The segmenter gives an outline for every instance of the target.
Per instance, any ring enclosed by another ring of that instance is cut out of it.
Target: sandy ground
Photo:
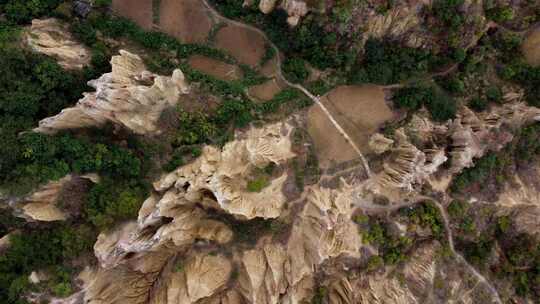
[[[161,0],[160,9],[160,21],[159,23],[160,29],[166,33],[179,39],[185,43],[203,43],[205,42],[212,27],[212,21],[208,15],[204,4],[198,0]]]
[[[363,153],[369,153],[368,144],[369,138],[385,122],[392,119],[394,115],[390,108],[386,105],[382,88],[378,86],[366,85],[364,86],[341,86],[328,93],[321,100],[342,127],[352,138]],[[330,166],[333,162],[338,163],[350,160],[358,157],[354,150],[338,132],[319,107],[315,105],[308,111],[308,130],[314,141],[320,164],[324,167]]]
[[[153,19],[152,0],[112,0],[112,6],[113,10],[118,14],[124,17],[131,19],[144,29],[151,29],[153,25]]]
[[[228,52],[240,62],[255,67],[259,64],[261,59],[264,55],[265,51],[265,39],[258,33],[249,29],[233,25],[229,25],[224,27],[217,33],[215,41],[216,41],[215,46]]]
[[[526,37],[523,43],[522,47],[522,51],[527,62],[529,64],[533,66],[540,66],[540,27],[536,27],[538,28],[532,30]]]
[[[221,61],[211,58],[199,55],[193,55],[188,60],[188,64],[192,67],[204,73],[215,77],[219,79],[227,81],[236,80],[242,78],[243,76],[241,69],[234,65],[231,65]]]

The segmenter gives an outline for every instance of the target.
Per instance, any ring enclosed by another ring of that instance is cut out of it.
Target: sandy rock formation
[[[256,217],[275,218],[279,216],[286,200],[285,196],[282,192],[282,188],[287,178],[286,173],[270,181],[270,185],[264,188],[259,192],[250,192],[246,190],[248,179],[255,170],[263,168],[271,163],[281,164],[295,156],[291,149],[291,137],[292,127],[285,123],[279,123],[259,128],[250,129],[243,137],[225,145],[222,150],[208,146],[203,149],[202,156],[189,165],[181,167],[165,176],[154,185],[156,190],[165,193],[162,200],[174,200],[182,204],[198,202],[206,203],[211,207],[218,207],[231,214],[240,216],[247,219],[252,219]],[[215,200],[204,199],[204,192],[211,192]]]
[[[112,232],[101,234],[94,248],[99,264],[85,284],[79,298],[90,304],[127,303],[175,303],[179,304],[202,303],[230,303],[291,304],[309,300],[313,292],[315,271],[325,260],[345,256],[358,259],[361,239],[352,220],[354,187],[344,182],[337,190],[317,187],[310,188],[305,204],[294,221],[290,235],[286,241],[278,242],[269,237],[262,237],[253,248],[248,248],[229,243],[233,235],[227,225],[217,220],[209,219],[206,207],[221,208],[223,212],[234,213],[235,209],[228,209],[227,204],[219,205],[212,196],[201,195],[200,191],[189,192],[189,188],[197,186],[195,182],[185,189],[183,180],[176,173],[170,183],[166,177],[155,185],[156,193],[146,200],[141,209],[137,223],[129,223]],[[291,157],[289,137],[292,128],[287,124],[279,123],[237,135],[237,140],[224,147],[220,154],[212,154],[206,147],[196,166],[187,165],[177,172],[188,172],[188,168],[218,168],[210,173],[220,172],[221,161],[233,156],[242,160],[231,165],[247,166],[263,165],[272,161],[279,163]],[[225,245],[233,252],[230,256],[212,253],[210,248]],[[194,180],[202,175],[212,181],[212,176],[192,171]],[[266,215],[251,211],[247,215]],[[233,270],[238,275],[232,277]]]
[[[426,37],[423,37],[422,33],[416,31],[421,27],[422,22],[421,12],[423,7],[423,3],[419,1],[417,4],[412,6],[405,2],[393,6],[387,13],[383,14],[378,13],[374,10],[370,10],[369,13],[365,13],[367,19],[362,23],[366,25],[365,33],[366,33],[365,37],[384,38],[391,37],[395,39],[405,37],[405,42],[408,47],[421,47],[426,41]]]
[[[59,198],[65,188],[71,183],[77,182],[77,179],[86,179],[96,183],[100,178],[94,174],[89,174],[81,176],[67,175],[59,180],[50,182],[40,187],[30,195],[12,203],[17,215],[29,221],[42,221],[46,222],[66,220],[69,215],[60,208],[57,205]]]
[[[369,143],[368,143],[371,150],[376,154],[381,154],[389,150],[392,146],[394,142],[392,139],[387,138],[383,135],[379,133],[374,133],[370,138]]]
[[[294,26],[298,25],[299,21],[303,17],[307,14],[309,10],[307,5],[304,0],[261,0],[259,3],[259,9],[262,13],[267,14],[271,12],[277,7],[279,2],[279,8],[285,10],[288,15],[287,21],[290,26]]]
[[[403,129],[398,129],[395,133],[396,141],[391,150],[391,155],[383,164],[383,170],[369,181],[367,184],[369,190],[376,194],[391,196],[391,192],[398,192],[402,191],[406,193],[411,192],[416,188],[415,185],[424,183],[430,175],[437,171],[440,165],[447,160],[443,149],[439,149],[433,148],[422,151],[412,144]]]
[[[34,19],[31,25],[24,35],[25,41],[34,51],[50,56],[58,60],[59,64],[66,69],[81,69],[90,63],[91,57],[91,52],[85,46],[74,39],[69,31],[69,26],[53,18],[48,19]]]
[[[503,125],[507,125],[512,128],[516,129],[526,124],[536,121],[540,121],[540,109],[528,106],[523,103],[518,102],[505,104],[503,106],[494,108],[490,112],[477,115],[469,109],[465,107],[461,109],[457,118],[449,126],[449,135],[452,140],[452,150],[450,154],[452,161],[451,173],[457,173],[464,169],[472,166],[474,159],[482,156],[488,151],[497,151],[501,149],[512,140],[513,136],[509,132],[501,130]]]
[[[98,79],[90,81],[89,85],[96,89],[96,92],[85,93],[83,98],[73,107],[62,110],[58,115],[41,120],[35,131],[50,134],[56,133],[61,130],[99,126],[103,125],[108,122],[124,127],[138,134],[159,133],[157,122],[163,110],[176,105],[183,94],[187,93],[189,88],[181,71],[177,68],[170,77],[157,75],[147,71],[141,57],[120,49],[120,55],[111,57],[112,72],[103,75]]]
[[[288,24],[292,26],[296,26],[299,23],[300,19],[308,13],[308,8],[306,3],[302,0],[283,0],[281,4],[281,7],[286,11],[289,16],[287,19]]]
[[[511,131],[534,121],[540,121],[540,109],[528,106],[521,102],[515,102],[492,108],[490,112],[477,114],[465,107],[461,108],[454,120],[444,124],[438,124],[430,121],[425,113],[414,114],[406,126],[397,130],[394,135],[394,141],[390,148],[385,145],[391,141],[377,135],[371,138],[370,145],[375,152],[390,151],[390,155],[384,160],[382,171],[365,183],[365,190],[372,193],[385,196],[392,201],[398,200],[405,194],[414,193],[420,186],[430,179],[433,174],[439,170],[440,166],[450,158],[452,165],[448,171],[449,174],[455,174],[474,164],[474,160],[481,157],[488,151],[498,151],[513,139]],[[438,142],[449,142],[451,149],[447,156],[443,146],[439,146]]]

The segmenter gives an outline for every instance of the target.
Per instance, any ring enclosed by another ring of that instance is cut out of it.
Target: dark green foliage
[[[426,50],[403,47],[399,47],[394,43],[390,41],[383,41],[371,38],[366,41],[365,48],[364,58],[352,72],[348,80],[352,83],[363,83],[367,82],[379,84],[393,84],[402,82],[409,79],[425,75],[428,72],[430,63],[434,60],[433,56]]]
[[[96,234],[92,229],[84,226],[75,227],[63,226],[59,226],[54,228],[45,228],[35,231],[32,230],[24,231],[11,237],[11,246],[0,257],[0,302],[8,304],[23,303],[19,298],[22,292],[26,291],[29,286],[27,277],[31,271],[59,264],[66,260],[74,258],[85,252],[90,251],[95,240]]]
[[[210,138],[214,137],[217,133],[217,129],[216,125],[212,124],[208,115],[202,112],[192,113],[178,109],[179,127],[172,145],[177,146],[199,144],[208,142]]]
[[[266,101],[258,106],[256,110],[262,115],[279,112],[277,111],[284,106],[282,105],[288,105],[287,109],[300,109],[311,105],[312,101],[306,97],[299,91],[296,89],[288,88],[283,90],[278,93],[270,100]]]
[[[454,118],[457,110],[455,101],[450,96],[440,89],[432,86],[414,86],[412,87],[407,87],[398,90],[395,94],[393,99],[396,106],[414,111],[418,109],[423,105],[429,110],[434,120],[439,121],[445,121]]]
[[[71,172],[83,173],[92,172],[98,172],[105,175],[124,177],[140,177],[141,162],[131,151],[114,145],[96,144],[83,139],[78,139],[68,135],[53,137],[36,133],[30,132],[22,135],[16,141],[18,152],[13,158],[13,163],[8,164],[13,168],[9,171],[0,171],[0,176],[10,192],[21,194],[27,192],[38,184],[51,180],[56,180]]]
[[[481,112],[486,110],[488,105],[488,102],[484,99],[480,97],[474,97],[469,103],[469,107],[475,111],[477,112]]]
[[[456,191],[460,191],[465,189],[469,184],[474,183],[485,183],[492,173],[496,171],[500,164],[498,161],[499,159],[495,153],[488,153],[487,155],[479,159],[476,163],[474,167],[464,169],[458,176],[454,178],[452,185],[452,190]]]
[[[465,21],[464,14],[458,9],[464,4],[464,0],[435,0],[433,4],[432,12],[435,17],[438,18],[443,25],[451,30],[455,31],[462,27]]]
[[[285,77],[290,81],[294,83],[301,83],[305,81],[308,77],[309,73],[303,60],[296,58],[287,58],[283,63],[282,67]]]
[[[491,252],[494,243],[492,240],[488,240],[482,237],[478,242],[470,243],[466,243],[464,246],[464,251],[466,259],[474,264],[478,266],[483,265],[487,258]]]
[[[512,20],[514,17],[514,13],[512,7],[508,6],[496,6],[492,7],[485,7],[485,11],[486,15],[487,18],[499,23],[503,23]]]
[[[488,99],[489,100],[495,102],[500,102],[502,98],[502,91],[496,86],[491,86],[486,89],[486,96]]]
[[[93,186],[89,194],[88,200],[84,206],[86,215],[89,221],[101,230],[109,228],[116,222],[136,217],[144,199],[147,197],[147,188],[136,181],[130,180],[124,180],[122,181],[110,179],[105,179]]]
[[[3,11],[7,20],[14,23],[21,24],[29,23],[33,19],[38,18],[51,13],[57,6],[63,2],[62,0],[4,0],[0,2],[0,12]]]
[[[407,256],[406,254],[410,249],[413,243],[411,239],[405,236],[394,236],[390,235],[385,223],[377,220],[370,219],[368,226],[367,233],[363,233],[363,241],[364,241],[370,244],[378,246],[383,260],[385,264],[390,265],[396,264],[406,260]]]
[[[404,209],[404,211],[409,218],[412,222],[419,225],[423,227],[429,227],[436,238],[441,238],[444,232],[444,228],[443,221],[438,208],[431,202],[423,202],[415,207],[411,208]]]
[[[466,203],[462,201],[458,200],[453,200],[449,205],[447,208],[448,213],[452,219],[462,219],[465,215],[468,207]]]

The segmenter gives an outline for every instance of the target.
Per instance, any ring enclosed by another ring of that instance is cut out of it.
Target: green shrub
[[[51,12],[59,5],[64,1],[60,0],[4,0],[0,2],[0,8],[4,11],[6,19],[11,22],[19,24],[24,24],[29,23],[32,19],[39,18],[48,14]]]
[[[432,12],[436,18],[437,18],[441,21],[443,25],[450,28],[450,30],[455,31],[459,30],[464,24],[465,20],[464,14],[460,11],[460,7],[464,4],[464,0],[434,0],[433,5]]]
[[[302,59],[294,58],[289,58],[284,61],[282,66],[283,72],[286,78],[290,81],[294,83],[301,83],[305,81],[309,76],[309,72],[306,67],[304,62]]]
[[[121,181],[109,179],[103,179],[101,182],[93,186],[88,196],[88,200],[84,206],[85,210],[85,214],[88,218],[90,222],[102,230],[111,227],[115,222],[131,218],[135,218],[147,194],[146,188],[136,181]]]
[[[491,86],[486,89],[486,96],[488,99],[489,100],[495,102],[500,102],[502,99],[502,92],[498,87],[494,86]]]
[[[411,87],[406,87],[398,90],[394,95],[393,100],[397,107],[405,108],[409,110],[418,110],[423,104],[429,111],[435,121],[445,121],[454,118],[457,110],[455,101],[447,94],[440,89],[430,86],[415,86]]]
[[[377,270],[384,266],[384,259],[377,255],[373,255],[369,257],[367,264],[367,271],[372,271]]]
[[[462,219],[465,215],[468,208],[466,203],[462,201],[458,200],[454,200],[448,205],[447,210],[449,215],[454,219]]]
[[[370,38],[367,41],[364,47],[365,51],[363,60],[353,70],[349,78],[349,82],[356,83],[369,82],[379,84],[393,84],[426,74],[428,72],[430,63],[434,60],[433,56],[426,50],[396,46],[396,42],[386,41]]]
[[[488,105],[488,102],[484,99],[480,97],[474,97],[469,103],[469,107],[475,111],[477,112],[481,112],[486,110]]]
[[[267,176],[258,176],[258,177],[252,180],[248,181],[246,188],[248,192],[260,192],[266,187],[270,184],[270,182]]]
[[[444,232],[444,227],[442,218],[437,207],[431,202],[424,202],[411,209],[405,209],[405,212],[409,218],[411,222],[421,225],[423,227],[429,227],[436,238],[441,238]]]

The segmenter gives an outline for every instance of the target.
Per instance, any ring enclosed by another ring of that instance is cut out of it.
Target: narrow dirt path
[[[277,59],[276,67],[278,77],[282,79],[288,86],[299,90],[316,103],[322,110],[335,127],[348,142],[357,153],[361,159],[362,165],[368,177],[373,177],[367,160],[352,139],[336,120],[321,101],[319,96],[315,96],[302,85],[289,82],[283,75],[281,67],[281,63],[280,52],[276,45],[268,38],[264,32],[257,28],[225,17],[218,13],[206,0],[201,0],[204,4],[213,15],[224,21],[259,33],[271,46],[275,51]],[[471,265],[465,259],[462,255],[455,250],[452,232],[450,226],[448,216],[445,209],[439,201],[427,196],[418,196],[409,202],[391,206],[378,206],[358,205],[359,208],[377,212],[389,212],[403,207],[412,206],[426,200],[433,201],[441,213],[446,231],[450,250],[459,262],[463,263],[476,278],[480,283],[484,283],[490,291],[496,304],[502,304],[502,301],[497,291],[489,281]],[[458,65],[454,65],[443,71],[436,74],[440,75],[444,75],[454,70]],[[392,88],[401,87],[403,84],[393,84],[384,88]],[[470,47],[478,42],[479,36],[471,42]],[[305,194],[310,191],[304,191],[304,195],[296,201],[305,199]],[[327,175],[323,177],[328,179],[331,175]],[[337,174],[330,174],[334,177]],[[488,25],[485,30],[489,29]]]
[[[276,64],[277,76],[282,80],[290,87],[300,90],[302,92],[322,109],[323,113],[327,116],[334,126],[352,147],[361,159],[364,169],[369,178],[372,174],[368,162],[361,151],[346,131],[341,126],[332,115],[327,108],[321,101],[319,96],[315,96],[304,87],[302,85],[289,82],[283,75],[281,66],[282,64],[280,55],[280,51],[277,47],[266,35],[263,31],[255,27],[233,20],[227,18],[223,16],[213,8],[213,6],[209,4],[207,0],[202,0],[202,1],[209,11],[215,16],[225,22],[236,25],[236,26],[248,29],[256,32],[264,38],[274,50],[276,55],[277,60]]]
[[[421,200],[428,200],[433,201],[435,205],[439,210],[442,217],[447,235],[449,248],[458,261],[467,267],[471,273],[475,276],[480,283],[484,283],[491,293],[495,302],[498,304],[502,304],[503,303],[497,291],[490,282],[467,261],[460,253],[455,250],[452,231],[450,227],[450,222],[446,211],[442,204],[438,201],[430,197],[426,196],[421,196],[417,197]]]

